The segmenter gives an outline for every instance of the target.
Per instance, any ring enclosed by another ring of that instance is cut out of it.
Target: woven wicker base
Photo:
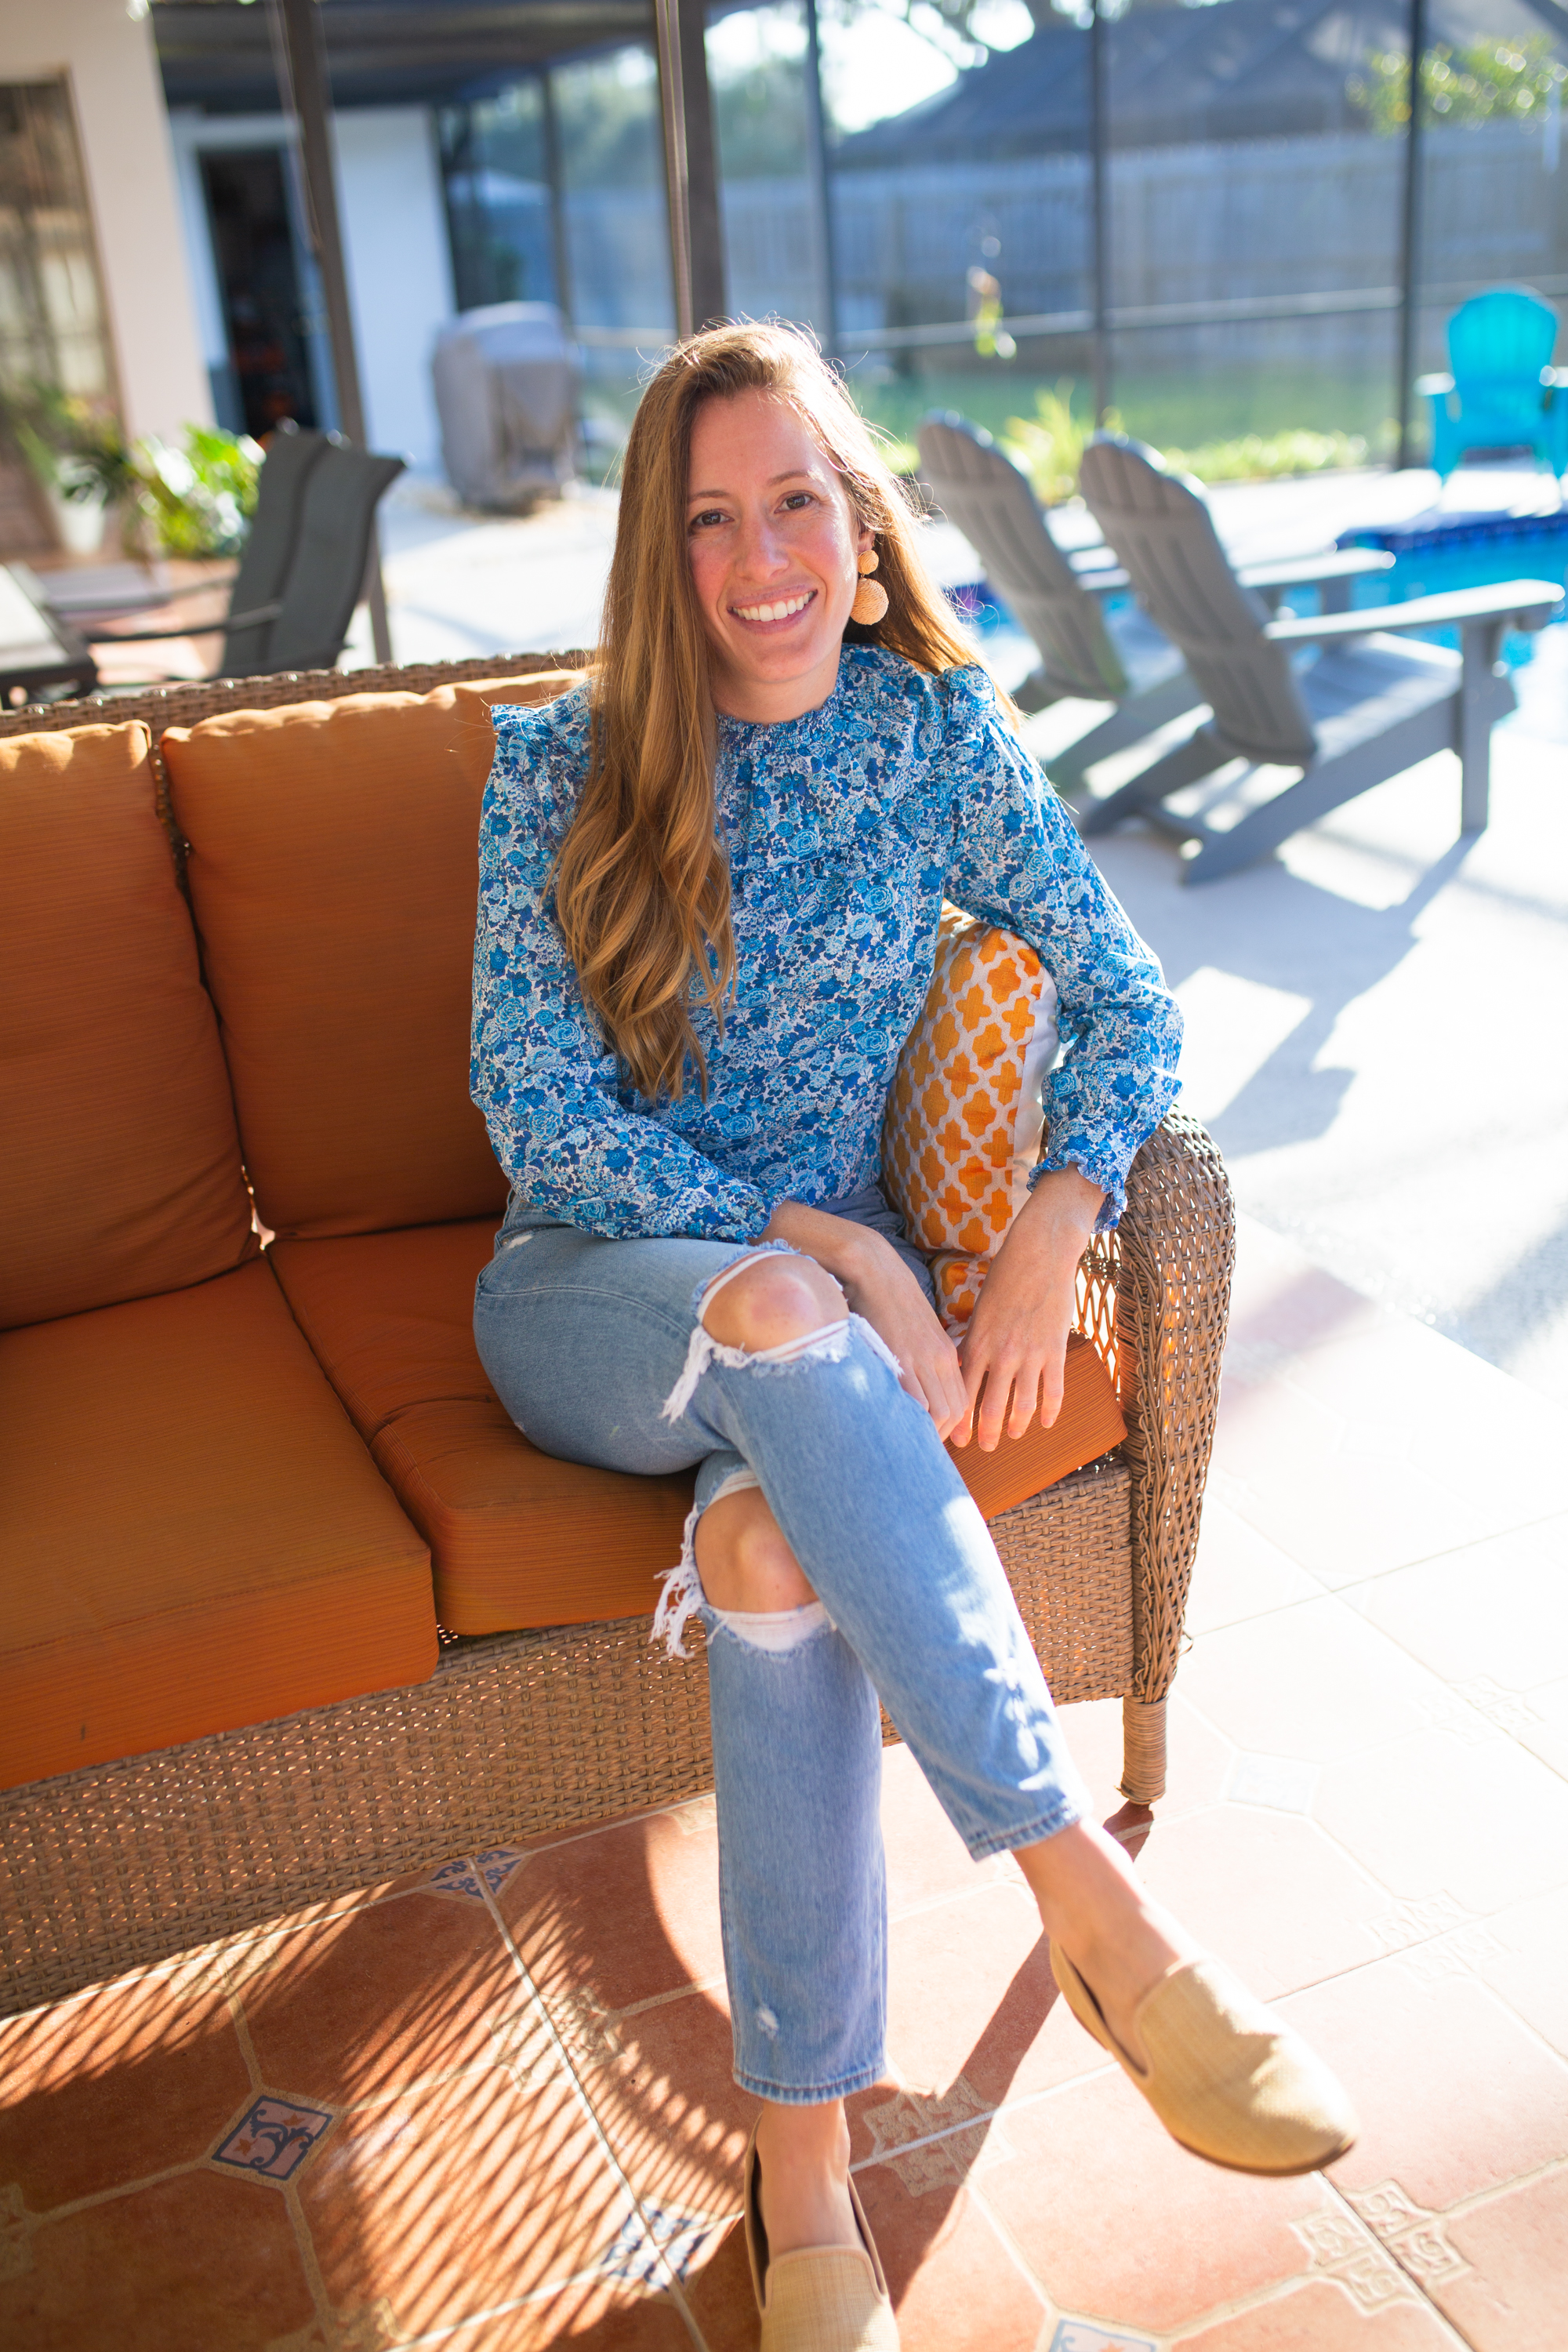
[[[691,1797],[712,1786],[706,1674],[650,1648],[647,1618],[455,1643],[430,1680],[0,1795],[0,2015],[26,2008],[318,1901],[462,1853]],[[1115,1459],[1079,1473],[994,1522],[994,1531],[1058,1697],[1100,1697],[1127,1690],[1132,1666],[1129,1472]]]
[[[1058,1705],[1122,1696],[1131,1688],[1134,1663],[1130,1522],[1131,1492],[1130,1471],[1122,1459],[1110,1455],[995,1519],[991,1528],[1029,1634]]]

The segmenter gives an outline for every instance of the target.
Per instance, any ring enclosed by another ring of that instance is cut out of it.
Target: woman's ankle
[[[1172,1967],[1198,1955],[1199,1944],[1146,1892],[1121,1848],[1100,1829],[1081,1823],[1052,1839],[1019,1851],[1016,1857],[1036,1897],[1046,1931],[1064,1949],[1102,2004],[1112,2025],[1131,2026],[1131,2011]]]
[[[809,2246],[859,2242],[848,2190],[850,2140],[842,2102],[802,2106],[765,2103],[757,2126],[757,2150],[763,2217],[771,2255],[781,2255]]]

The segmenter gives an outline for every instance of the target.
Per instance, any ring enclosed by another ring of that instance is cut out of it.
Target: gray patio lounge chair
[[[141,632],[76,624],[89,644],[141,644],[202,635],[221,626],[225,644],[216,676],[240,677],[331,667],[335,664],[362,593],[376,505],[405,461],[352,448],[332,436],[289,427],[273,436],[258,477],[258,508],[231,589],[228,611],[224,619]]]
[[[1184,869],[1187,882],[1213,879],[1249,864],[1327,813],[1441,750],[1458,751],[1462,765],[1461,832],[1479,832],[1488,822],[1490,728],[1516,706],[1514,693],[1497,658],[1505,627],[1541,628],[1563,599],[1559,584],[1525,580],[1310,619],[1272,619],[1261,597],[1230,566],[1198,486],[1167,470],[1156,454],[1125,436],[1100,435],[1085,450],[1080,478],[1084,497],[1151,615],[1179,647],[1210,712],[1185,740],[1085,814],[1081,829],[1096,835],[1137,814],[1196,846]],[[1454,625],[1461,629],[1462,653],[1426,642],[1402,643],[1395,633]],[[1243,762],[1205,794],[1204,807],[1170,808],[1171,797]],[[1291,653],[1321,648],[1311,666],[1296,670]],[[1270,770],[1296,769],[1299,780],[1280,789]]]
[[[1115,712],[1048,761],[1052,783],[1069,793],[1094,763],[1133,744],[1201,704],[1203,698],[1173,645],[1140,611],[1105,611],[1100,599],[1131,583],[1105,545],[1068,553],[1056,542],[1026,478],[983,430],[958,415],[944,412],[928,416],[918,436],[921,471],[941,509],[980,554],[988,578],[1041,655],[1041,666],[1019,693],[1024,708],[1034,710],[1068,697],[1117,703]],[[1350,578],[1388,568],[1394,559],[1379,551],[1357,549],[1248,567],[1244,576],[1274,608],[1289,586],[1321,585],[1326,605],[1347,600]]]

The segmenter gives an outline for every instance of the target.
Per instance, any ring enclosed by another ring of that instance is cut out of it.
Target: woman
[[[533,1443],[556,1454],[637,1473],[698,1465],[696,1505],[658,1617],[674,1647],[693,1610],[708,1632],[725,1951],[738,2082],[763,2102],[748,2155],[745,2206],[766,2349],[896,2346],[892,2312],[850,2180],[843,2099],[883,2073],[884,1885],[878,1825],[880,1696],[974,1857],[1012,1851],[1037,1901],[1065,1996],[1184,2141],[1220,2161],[1269,2173],[1308,2169],[1348,2147],[1354,2126],[1333,2080],[1145,1896],[1119,1844],[1092,1824],[994,1547],[942,1441],[990,1447],[1058,1411],[1077,1263],[1092,1232],[1116,1222],[1131,1158],[1173,1099],[1180,1022],[1159,975],[1014,734],[1011,710],[957,636],[918,556],[913,522],[868,431],[812,346],[785,329],[738,325],[695,336],[647,385],[629,442],[598,667],[591,687],[540,710],[496,707],[498,748],[482,823],[473,1090],[515,1190],[475,1311],[479,1351],[506,1407]],[[1048,1083],[1048,1149],[957,1350],[935,1316],[929,1276],[876,1186],[880,1116],[897,1055],[924,1002],[943,896],[1029,939],[1054,976],[1067,1058]]]

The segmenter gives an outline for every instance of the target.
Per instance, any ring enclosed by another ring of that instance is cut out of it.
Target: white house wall
[[[340,208],[369,436],[374,448],[405,456],[421,467],[439,467],[439,432],[431,383],[430,354],[437,328],[453,316],[454,296],[443,197],[429,111],[422,107],[347,110],[336,118]]]
[[[334,118],[339,209],[369,441],[377,449],[407,457],[419,467],[439,467],[439,434],[430,378],[430,352],[437,329],[453,315],[454,299],[444,202],[429,111],[422,107],[348,110]],[[229,356],[200,165],[203,152],[291,144],[294,128],[279,114],[209,118],[181,110],[172,118],[183,213],[206,364],[221,365]]]
[[[210,390],[194,305],[163,100],[150,20],[131,15],[126,0],[51,0],[31,6],[6,0],[0,6],[0,83],[68,79],[72,96],[125,427],[132,436],[150,432],[174,438],[184,421],[212,422]]]

